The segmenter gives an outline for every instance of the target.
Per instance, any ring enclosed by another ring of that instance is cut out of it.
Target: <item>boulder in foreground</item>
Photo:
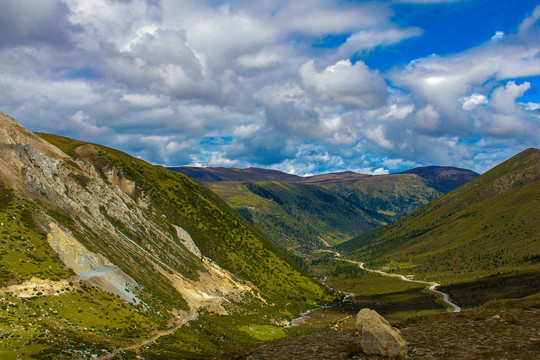
[[[386,356],[403,356],[408,352],[407,344],[401,335],[400,331],[394,328],[380,315],[375,311],[364,307],[357,315],[356,321],[361,348],[367,354],[374,354]]]

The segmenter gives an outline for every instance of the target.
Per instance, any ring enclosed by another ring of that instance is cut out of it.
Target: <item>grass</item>
[[[286,336],[286,332],[284,328],[276,326],[268,325],[244,325],[239,327],[239,330],[245,332],[250,336],[258,340],[265,341],[269,341],[278,339],[282,338]]]
[[[91,251],[102,255],[129,275],[141,286],[137,295],[146,306],[129,304],[112,295],[76,282],[68,291],[60,291],[55,295],[36,294],[30,299],[18,298],[5,294],[0,301],[0,358],[29,357],[44,359],[82,358],[105,354],[116,348],[127,346],[149,338],[156,330],[165,329],[173,317],[172,310],[186,308],[186,303],[168,280],[158,272],[152,262],[158,262],[166,271],[172,269],[195,281],[203,267],[200,261],[180,245],[173,224],[186,229],[203,254],[234,274],[252,283],[266,303],[250,295],[225,302],[229,316],[205,314],[173,335],[164,337],[151,347],[158,357],[162,348],[177,357],[198,357],[213,355],[224,347],[233,348],[289,334],[278,325],[303,311],[332,300],[333,294],[304,273],[289,255],[238,214],[210,190],[187,177],[158,166],[153,166],[116,150],[51,135],[41,135],[74,158],[60,164],[57,176],[65,175],[66,191],[61,197],[80,191],[85,195],[95,195],[95,179],[84,170],[83,160],[92,164],[105,183],[109,182],[105,174],[115,169],[118,177],[133,182],[134,186],[128,195],[134,202],[124,201],[123,212],[115,212],[107,205],[70,208],[66,203],[82,200],[84,195],[63,203],[52,197],[47,201],[32,198],[32,204],[0,186],[0,257],[0,286],[18,284],[34,276],[50,280],[69,279],[74,275],[47,244],[48,223],[52,220]],[[111,224],[112,232],[95,224]]]
[[[38,229],[34,221],[34,216],[40,213],[39,209],[31,203],[17,198],[11,190],[0,187],[0,287],[23,282],[34,276],[44,279],[58,280],[73,275],[71,271],[65,267],[59,257],[50,247],[46,238],[46,234]]]
[[[441,291],[448,292],[454,301],[456,303],[463,307],[476,307],[491,301],[503,299],[518,299],[533,295],[540,293],[540,271],[515,270],[507,273],[499,273],[470,281],[464,281],[441,287]]]
[[[230,181],[206,183],[209,187],[247,219],[275,241],[286,247],[295,247],[320,248],[325,243],[333,244],[341,242],[365,231],[380,225],[380,221],[373,218],[362,209],[357,207],[331,191],[311,184],[300,184],[275,181],[255,181],[243,183]]]
[[[72,358],[78,353],[88,356],[92,354],[104,354],[103,349],[111,349],[117,346],[129,344],[148,337],[155,328],[163,325],[164,319],[134,308],[112,295],[97,289],[85,288],[83,290],[66,292],[56,296],[44,296],[24,299],[6,295],[0,299],[0,358],[5,359],[15,358],[62,359]]]
[[[328,296],[321,287],[306,277],[287,254],[248,222],[234,211],[216,195],[206,187],[182,174],[171,171],[159,166],[154,166],[116,150],[96,145],[90,145],[57,136],[41,134],[45,139],[58,146],[68,154],[90,161],[103,173],[108,169],[116,168],[120,176],[136,184],[136,188],[131,196],[137,201],[143,197],[151,204],[147,216],[167,231],[173,223],[187,230],[203,254],[217,262],[222,267],[243,278],[248,279],[259,288],[265,298],[269,298],[273,301],[291,302],[320,301]],[[188,277],[196,276],[197,263],[192,257],[181,254],[171,254],[169,248],[156,243],[152,251],[182,274]],[[113,214],[107,214],[109,221],[129,237],[139,242],[141,246],[147,246],[148,239],[143,236],[144,230],[132,231],[133,225],[115,221]],[[126,272],[136,280],[148,288],[152,288],[150,283],[136,274],[130,272],[130,266],[126,266]],[[167,298],[168,294],[164,289],[157,289],[160,298]],[[119,266],[125,261],[118,255],[112,261]],[[108,253],[115,250],[108,248],[106,242],[102,242]],[[169,260],[175,258],[183,260],[175,263]],[[148,269],[146,277],[150,275],[152,269]]]

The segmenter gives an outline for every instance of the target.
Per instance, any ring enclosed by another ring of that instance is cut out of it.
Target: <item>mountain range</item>
[[[398,219],[443,194],[475,178],[478,174],[469,170],[450,167],[429,166],[395,174],[375,176],[344,172],[302,177],[273,170],[254,168],[243,169],[229,168],[219,168],[175,167],[169,169],[182,173],[202,182],[257,227],[278,243],[289,249],[301,247],[311,249],[334,245],[343,242],[377,227]]]
[[[442,283],[441,289],[465,306],[476,306],[494,298],[530,298],[522,304],[535,304],[540,282],[540,149],[528,149],[479,176],[472,171],[448,167],[423,167],[396,174],[374,176],[345,172],[302,177],[267,169],[181,168],[170,169],[150,164],[115,149],[49,134],[35,134],[25,129],[12,118],[0,113],[0,358],[73,359],[143,358],[148,359],[179,358],[198,359],[267,341],[287,337],[305,331],[285,328],[299,313],[334,301],[341,296],[318,282],[301,267],[299,257],[284,250],[317,248],[330,245],[347,258],[365,262],[369,268],[401,273]],[[343,283],[354,282],[354,270],[346,268],[350,273]],[[310,349],[293,349],[307,356]],[[321,269],[329,265],[321,261],[315,265]],[[451,324],[455,318],[440,317]],[[334,263],[333,254],[325,253]]]

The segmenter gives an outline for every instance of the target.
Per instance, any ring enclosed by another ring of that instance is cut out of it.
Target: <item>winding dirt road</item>
[[[367,271],[377,273],[384,276],[392,277],[396,277],[404,281],[425,284],[429,285],[428,290],[435,294],[441,295],[444,302],[453,308],[453,312],[460,312],[461,308],[457,305],[450,301],[449,295],[436,289],[441,284],[434,282],[415,280],[410,278],[404,275],[388,273],[380,270],[369,269],[365,267],[363,262],[356,261],[345,259],[337,252],[326,250],[329,252],[333,252],[337,260],[343,261],[358,265],[361,269]]]
[[[96,358],[96,360],[106,360],[115,358],[120,352],[134,350],[139,348],[153,343],[161,337],[169,335],[173,333],[184,325],[190,321],[195,319],[197,317],[195,313],[192,313],[178,325],[165,331],[160,331],[156,332],[153,336],[140,342],[126,347],[120,348],[115,349],[109,354]]]

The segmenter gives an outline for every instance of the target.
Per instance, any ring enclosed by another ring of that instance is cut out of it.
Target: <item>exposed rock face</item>
[[[364,308],[358,313],[356,322],[359,335],[360,344],[363,351],[367,354],[374,354],[386,356],[404,356],[407,352],[407,344],[401,335],[400,331],[391,327],[387,321],[375,311],[370,309]]]
[[[96,165],[91,161],[99,158],[99,148],[90,144],[79,146],[73,151],[79,156],[71,158],[59,149],[24,128],[11,118],[0,112],[0,184],[16,191],[17,195],[37,204],[42,208],[42,212],[34,215],[34,220],[48,235],[49,244],[59,255],[64,264],[77,274],[76,280],[81,280],[88,285],[96,286],[129,302],[136,303],[143,301],[134,294],[133,289],[142,290],[158,282],[172,285],[171,290],[176,289],[192,311],[203,309],[221,314],[227,313],[222,304],[234,300],[239,301],[246,292],[257,298],[257,291],[252,285],[233,275],[211,260],[203,256],[188,232],[180,227],[169,223],[150,209],[149,198],[135,183],[124,176],[122,169]],[[49,287],[41,284],[37,279],[20,287],[0,288],[0,293],[7,292],[23,297],[30,293],[49,293]],[[47,213],[50,209],[72,219],[71,229]]]
[[[178,238],[182,241],[183,245],[196,256],[201,259],[202,255],[199,249],[196,245],[187,231],[180,227],[175,225],[172,225],[176,228]]]
[[[51,247],[58,253],[65,264],[90,285],[95,285],[109,292],[119,296],[126,301],[133,302],[136,297],[131,291],[139,285],[135,281],[102,255],[91,252],[73,237],[68,234],[58,227],[54,222],[50,224],[51,231],[48,235],[48,241]]]

